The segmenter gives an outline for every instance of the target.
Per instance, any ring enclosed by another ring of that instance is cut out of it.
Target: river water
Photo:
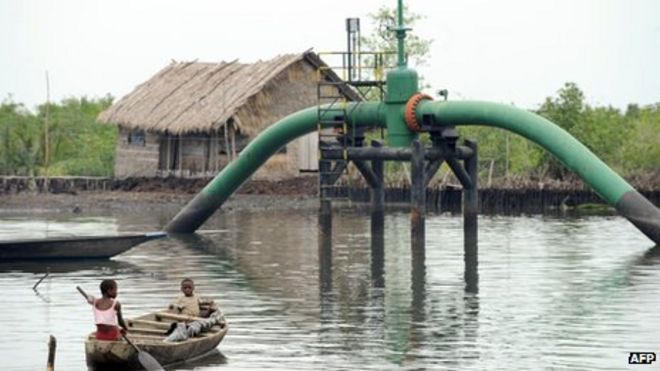
[[[428,215],[426,227],[426,257],[423,266],[411,264],[409,214],[399,209],[386,212],[383,236],[372,239],[368,212],[341,207],[335,211],[331,244],[319,234],[317,210],[229,210],[220,212],[204,225],[207,231],[186,239],[163,239],[146,243],[108,261],[28,263],[0,263],[1,313],[0,370],[34,370],[46,368],[48,335],[57,337],[56,370],[85,370],[84,339],[93,328],[92,312],[74,288],[77,284],[95,293],[102,278],[113,278],[119,282],[119,299],[128,318],[163,307],[177,295],[180,278],[193,277],[200,295],[217,299],[225,312],[231,328],[217,351],[205,359],[173,369],[179,370],[264,369],[297,370],[525,370],[543,369],[590,370],[653,369],[658,366],[628,366],[628,354],[632,351],[660,351],[660,257],[653,256],[652,243],[623,218],[614,216],[556,217],[530,216],[479,216],[479,281],[464,278],[462,218],[457,215]],[[44,235],[89,234],[158,230],[172,215],[151,210],[140,215],[134,213],[49,215],[15,212],[0,214],[0,239]],[[52,273],[33,292],[32,287],[48,270]]]

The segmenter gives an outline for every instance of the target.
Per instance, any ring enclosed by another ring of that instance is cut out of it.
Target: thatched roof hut
[[[152,175],[169,175],[177,172],[182,175],[214,173],[240,151],[241,143],[245,143],[269,125],[292,112],[317,104],[316,81],[319,76],[326,80],[341,82],[338,76],[325,66],[324,62],[313,52],[308,51],[303,53],[281,55],[269,60],[247,64],[236,61],[215,63],[189,62],[173,62],[100,114],[98,121],[120,125],[120,133],[115,170],[115,176]],[[360,100],[359,96],[346,85],[338,84],[336,89],[349,100]],[[295,173],[294,166],[289,166],[288,173]]]
[[[218,130],[247,103],[249,99],[258,93],[276,76],[294,63],[304,60],[317,67],[324,64],[315,53],[306,52],[301,54],[288,54],[250,64],[240,63],[236,60],[229,62],[212,63],[192,62],[172,62],[150,79],[136,87],[134,91],[125,96],[99,115],[98,121],[114,123],[128,128],[180,134]],[[253,136],[263,129],[260,123],[248,116],[234,118],[236,130],[246,135]],[[355,100],[359,99],[355,93],[347,89],[345,93]],[[250,111],[258,116],[260,110],[266,107],[253,107]],[[340,80],[332,71],[326,70],[334,80]]]

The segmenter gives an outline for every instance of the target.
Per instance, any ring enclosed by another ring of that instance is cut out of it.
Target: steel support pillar
[[[478,285],[478,213],[479,209],[478,192],[478,161],[477,146],[476,142],[466,140],[464,144],[473,150],[473,156],[464,160],[465,171],[470,179],[469,188],[464,187],[463,194],[464,241],[464,259],[465,267],[464,276],[466,284],[466,291],[476,292]]]
[[[413,262],[417,259],[424,261],[425,257],[425,222],[426,200],[424,148],[419,140],[414,140],[411,145],[412,149],[411,171],[411,241]]]
[[[373,286],[381,288],[384,287],[384,204],[385,200],[384,193],[384,164],[383,160],[377,159],[371,160],[371,169],[376,181],[370,190],[371,196],[371,275]],[[371,143],[373,147],[381,147],[382,143],[375,141]]]

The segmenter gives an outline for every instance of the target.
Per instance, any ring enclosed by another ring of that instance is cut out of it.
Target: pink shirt
[[[101,310],[96,307],[96,302],[99,300],[94,300],[92,307],[95,320],[95,324],[102,324],[106,325],[117,326],[118,322],[117,313],[115,309],[115,305],[116,301],[112,299],[112,304],[109,308],[105,310]]]

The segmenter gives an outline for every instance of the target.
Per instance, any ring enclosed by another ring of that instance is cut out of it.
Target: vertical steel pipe
[[[465,169],[471,181],[470,187],[463,190],[463,207],[464,229],[464,277],[466,285],[466,292],[477,292],[478,274],[478,214],[479,210],[478,189],[478,161],[477,142],[467,141],[464,144],[473,150],[473,155],[469,158],[464,160]]]
[[[424,171],[425,166],[424,159],[424,148],[419,140],[413,140],[412,145],[411,174],[411,242],[413,259],[419,259],[423,261],[425,256],[425,231],[426,191]]]

